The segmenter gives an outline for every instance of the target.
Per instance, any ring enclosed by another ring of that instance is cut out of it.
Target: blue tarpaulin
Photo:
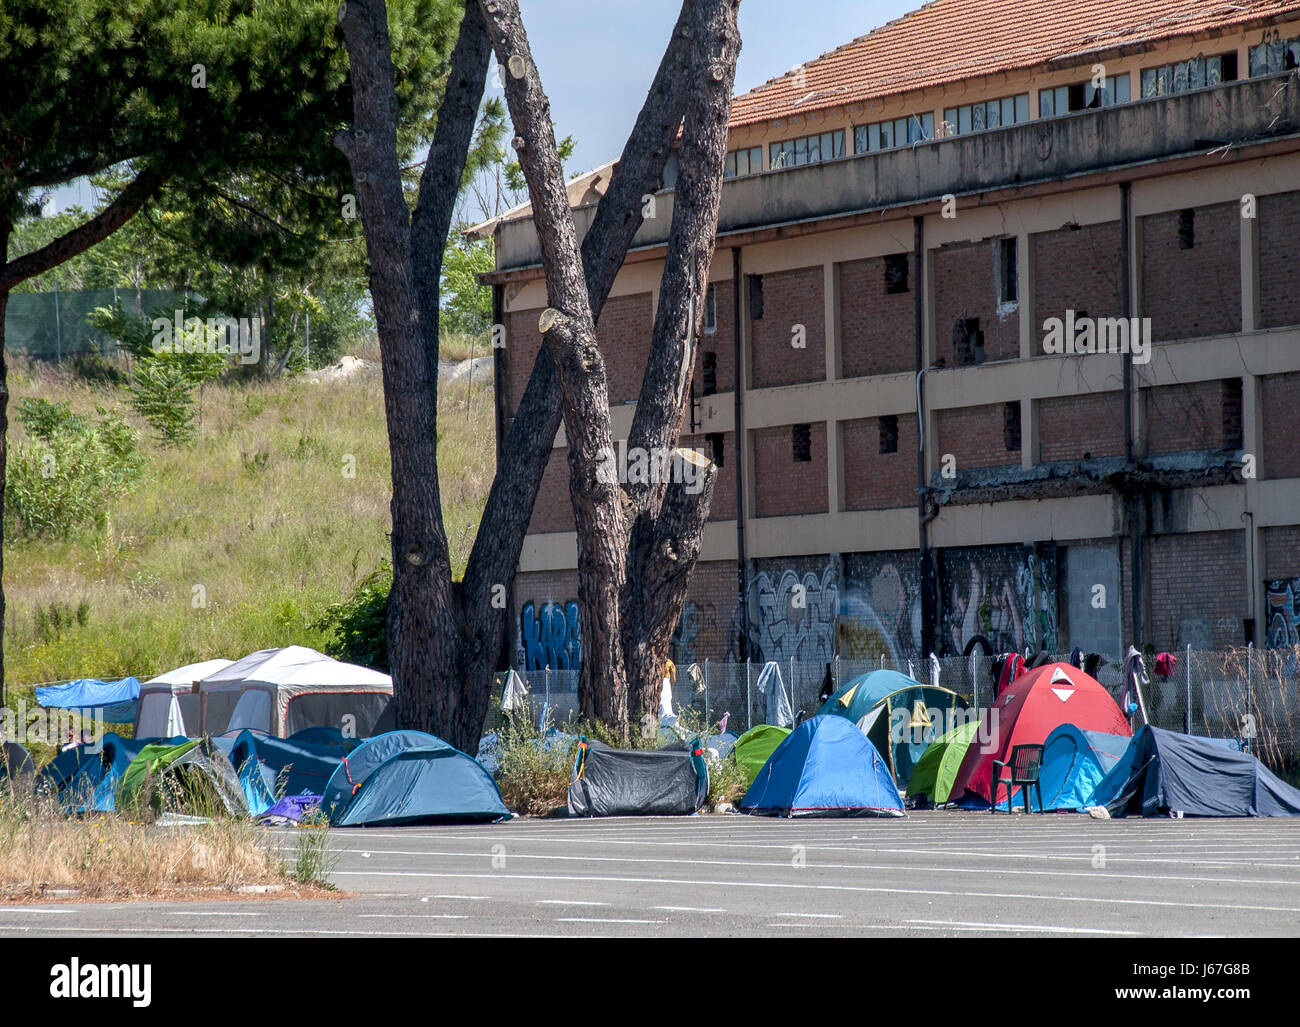
[[[59,685],[39,687],[35,690],[38,703],[44,708],[75,709],[103,708],[102,719],[110,723],[134,723],[141,684],[135,677],[127,677],[118,681],[108,682],[96,679],[80,679]]]

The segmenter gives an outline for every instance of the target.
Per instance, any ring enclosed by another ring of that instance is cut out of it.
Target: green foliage
[[[70,603],[51,601],[47,604],[38,604],[34,612],[35,632],[37,638],[42,641],[49,642],[57,641],[71,626],[85,627],[89,620],[90,606],[89,601],[83,598],[74,609]]]
[[[132,405],[156,432],[160,442],[165,445],[178,445],[192,441],[196,434],[193,386],[184,368],[174,361],[159,359],[142,361],[138,364],[129,387]]]
[[[329,819],[317,806],[305,812],[298,825],[298,834],[293,867],[288,869],[288,876],[299,883],[319,885],[329,889],[335,888],[327,878],[337,862],[337,856],[328,850]]]
[[[25,400],[19,406],[18,416],[32,442],[12,446],[8,452],[5,515],[5,532],[64,539],[86,525],[101,529],[107,524],[107,503],[136,484],[145,460],[138,449],[139,435],[118,415],[97,406],[97,420],[72,412],[66,404],[55,404],[43,399]]]
[[[364,578],[348,599],[330,606],[311,627],[327,632],[328,638],[324,651],[335,658],[387,673],[389,669],[386,635],[387,604],[392,578],[392,568],[385,562]]]
[[[507,721],[498,733],[494,753],[499,761],[496,777],[505,805],[512,811],[526,815],[536,816],[548,813],[566,803],[573,756],[573,744],[547,744],[553,736],[535,724],[532,712],[526,704],[524,711]]]
[[[491,289],[479,282],[478,276],[494,269],[493,247],[489,240],[468,240],[458,231],[453,231],[449,236],[443,259],[440,287],[441,308],[440,317],[440,330],[465,334],[480,334],[486,332],[492,322]]]

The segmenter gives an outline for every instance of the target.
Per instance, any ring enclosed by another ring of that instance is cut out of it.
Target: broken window
[[[999,289],[998,300],[1000,304],[1016,303],[1018,299],[1018,252],[1017,239],[1013,237],[998,239],[997,266]]]
[[[1146,99],[1206,87],[1211,87],[1225,81],[1234,81],[1237,77],[1237,63],[1235,51],[1206,57],[1198,56],[1182,62],[1144,69],[1140,73],[1142,98]]]
[[[1185,209],[1179,212],[1178,235],[1180,249],[1193,249],[1195,244],[1195,231],[1194,227],[1195,217],[1195,209]]]
[[[830,160],[845,156],[845,130],[838,130],[769,144],[769,169],[788,168]]]
[[[793,425],[791,438],[792,444],[792,454],[794,462],[811,462],[812,458],[811,451],[811,425],[807,423]]]
[[[702,377],[702,392],[705,396],[717,394],[717,352],[712,350],[702,351],[702,361],[701,365]]]
[[[885,415],[878,418],[879,432],[879,454],[892,454],[898,452],[898,415]]]
[[[908,253],[886,255],[884,259],[884,267],[885,289],[886,294],[894,294],[905,293],[909,291],[908,278]]]
[[[763,316],[763,280],[761,275],[749,275],[748,279],[749,287],[749,315],[752,320],[761,320]]]
[[[1092,109],[1130,102],[1130,76],[1126,73],[1105,78],[1099,89],[1091,80],[1039,90],[1039,117],[1043,118],[1063,115],[1075,111]]]
[[[1221,384],[1221,411],[1223,438],[1223,449],[1238,450],[1243,449],[1243,390],[1241,378],[1224,379]]]
[[[710,433],[707,437],[710,453],[710,458],[715,465],[719,468],[724,467],[724,438],[722,433]]]
[[[1011,452],[1021,450],[1021,405],[1020,400],[1004,403],[1004,442],[1006,451]]]
[[[982,364],[985,358],[984,347],[984,336],[979,326],[979,318],[958,318],[954,323],[952,336],[956,363],[960,366],[968,366]]]
[[[895,148],[930,140],[935,137],[933,112],[927,112],[902,118],[854,127],[854,152],[859,154]]]

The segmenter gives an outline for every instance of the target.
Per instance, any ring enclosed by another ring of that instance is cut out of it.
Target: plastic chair
[[[993,760],[993,776],[990,799],[990,813],[996,812],[996,798],[999,786],[1005,784],[1007,788],[1008,802],[1008,812],[1012,812],[1012,796],[1015,785],[1021,787],[1026,813],[1032,812],[1030,804],[1030,789],[1036,789],[1040,812],[1042,808],[1040,770],[1044,746],[1039,744],[1014,745],[1009,761]],[[1009,776],[1004,776],[999,769],[1011,771]]]

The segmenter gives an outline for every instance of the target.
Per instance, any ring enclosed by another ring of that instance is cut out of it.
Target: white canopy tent
[[[333,726],[361,738],[374,734],[391,707],[392,685],[389,675],[335,660],[306,646],[260,650],[204,678],[200,683],[200,731],[212,735],[246,729],[259,730],[285,738],[308,727]]]
[[[231,665],[233,661],[226,659],[213,659],[183,666],[156,677],[141,685],[133,736],[140,738],[188,736],[191,730],[198,732],[200,718],[199,711],[200,699],[196,685],[202,679]]]

